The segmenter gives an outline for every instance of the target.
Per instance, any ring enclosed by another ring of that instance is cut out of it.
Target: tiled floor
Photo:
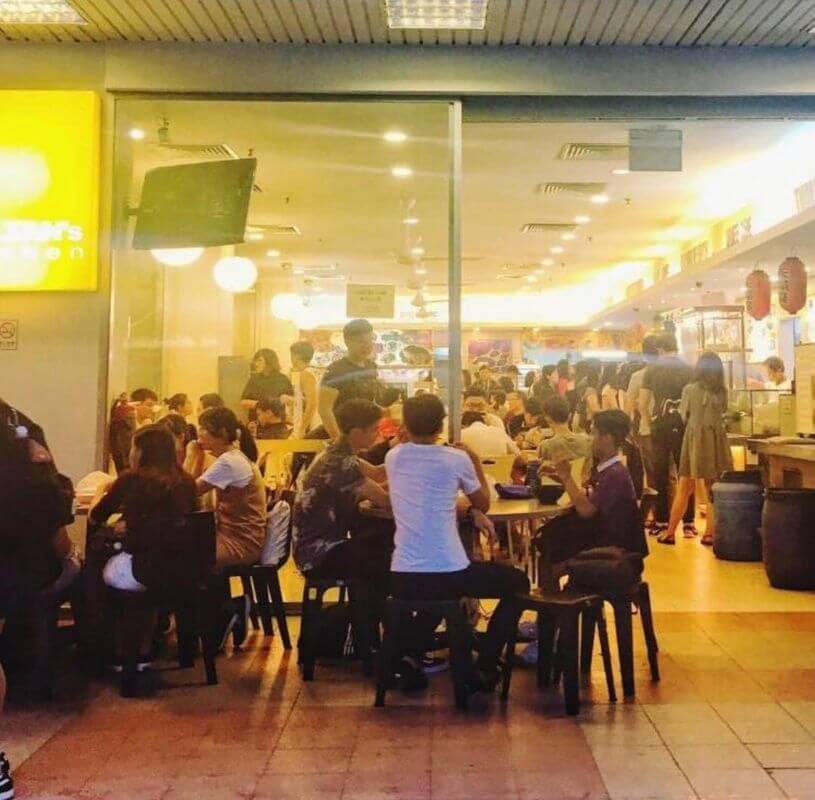
[[[695,542],[680,541],[675,548],[655,548],[646,572],[654,592],[663,681],[651,685],[638,638],[637,702],[607,705],[602,675],[594,675],[580,717],[564,718],[558,690],[537,691],[530,672],[517,670],[509,705],[503,710],[496,697],[480,699],[466,716],[452,709],[448,674],[434,676],[430,691],[414,698],[391,692],[387,709],[372,708],[373,690],[354,666],[318,667],[315,683],[304,685],[297,674],[296,656],[254,634],[244,651],[221,658],[219,687],[191,686],[201,674],[174,670],[163,675],[170,687],[149,700],[121,700],[111,686],[100,687],[82,701],[35,711],[11,711],[0,719],[0,745],[14,761],[19,797],[157,800],[255,798],[262,800],[383,800],[390,798],[561,800],[686,800],[732,800],[815,799],[815,594],[771,591],[759,565],[719,563]]]

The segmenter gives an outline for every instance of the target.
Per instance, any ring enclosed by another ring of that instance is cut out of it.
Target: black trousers
[[[465,597],[499,599],[498,604],[489,621],[485,643],[479,654],[478,667],[486,672],[494,672],[501,651],[522,614],[522,605],[516,595],[528,593],[530,586],[527,576],[521,571],[513,567],[492,562],[472,562],[465,570],[447,573],[405,573],[395,572],[391,574],[391,591],[394,597],[411,601],[432,601],[453,600]],[[421,625],[415,625],[416,633],[422,633]]]
[[[655,505],[655,518],[657,523],[667,524],[670,516],[671,496],[671,468],[678,469],[682,444],[682,434],[675,431],[662,431],[655,425],[652,431],[652,441],[654,489],[658,492]],[[692,523],[695,515],[695,506],[692,498],[682,520],[687,523]]]

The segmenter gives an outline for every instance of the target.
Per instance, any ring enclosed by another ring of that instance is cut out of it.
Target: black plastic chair
[[[466,711],[468,695],[466,687],[466,679],[468,671],[472,666],[471,631],[466,610],[461,600],[439,601],[409,601],[390,597],[387,601],[383,639],[377,662],[377,671],[375,707],[385,706],[386,691],[391,681],[400,624],[412,614],[424,612],[443,618],[446,623],[450,653],[450,665],[456,707]]]
[[[553,672],[563,676],[564,701],[567,714],[574,715],[579,713],[580,703],[579,678],[580,624],[591,623],[592,635],[595,625],[599,633],[606,679],[610,701],[615,703],[616,699],[607,630],[603,610],[603,599],[598,595],[565,590],[560,592],[550,591],[539,591],[520,597],[524,609],[537,612],[538,648],[537,682],[539,687],[548,686],[552,681]],[[507,701],[511,682],[515,653],[517,629],[507,644],[506,662],[504,666],[501,699]]]
[[[284,648],[289,651],[292,647],[287,623],[286,612],[279,577],[279,573],[290,557],[295,493],[291,491],[281,492],[280,499],[287,502],[291,510],[285,547],[285,554],[280,562],[275,565],[256,564],[252,565],[238,565],[227,568],[222,574],[227,578],[236,577],[241,578],[244,595],[250,600],[250,608],[257,611],[265,636],[273,636],[272,614],[274,614]]]
[[[658,645],[654,626],[649,587],[648,582],[641,582],[631,587],[630,591],[619,594],[604,594],[602,599],[613,607],[624,698],[635,696],[634,662],[633,653],[633,615],[632,606],[636,606],[639,611],[647,652],[652,681],[658,682],[660,678],[658,659]],[[586,627],[584,634],[581,661],[581,671],[588,673],[591,668],[594,628]]]

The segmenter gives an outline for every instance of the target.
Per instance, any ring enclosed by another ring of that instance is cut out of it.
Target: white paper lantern
[[[215,282],[221,289],[235,293],[246,292],[254,286],[258,276],[257,266],[248,258],[236,256],[229,256],[220,259],[214,266],[213,275]]]
[[[194,247],[190,248],[175,248],[155,249],[151,250],[152,256],[160,263],[166,266],[178,267],[190,265],[200,258],[204,251],[204,247]]]

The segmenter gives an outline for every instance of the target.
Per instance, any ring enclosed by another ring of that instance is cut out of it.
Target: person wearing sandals
[[[657,539],[661,544],[674,544],[675,533],[683,518],[690,498],[699,480],[704,483],[708,500],[706,531],[701,540],[701,544],[712,545],[715,534],[715,518],[711,495],[711,486],[725,470],[733,470],[732,458],[725,431],[724,414],[727,408],[727,390],[725,386],[722,361],[716,353],[708,351],[700,356],[695,368],[693,379],[683,390],[679,412],[685,422],[685,427],[678,469],[678,485],[671,511],[668,529]],[[693,533],[686,529],[685,536],[692,537]]]

